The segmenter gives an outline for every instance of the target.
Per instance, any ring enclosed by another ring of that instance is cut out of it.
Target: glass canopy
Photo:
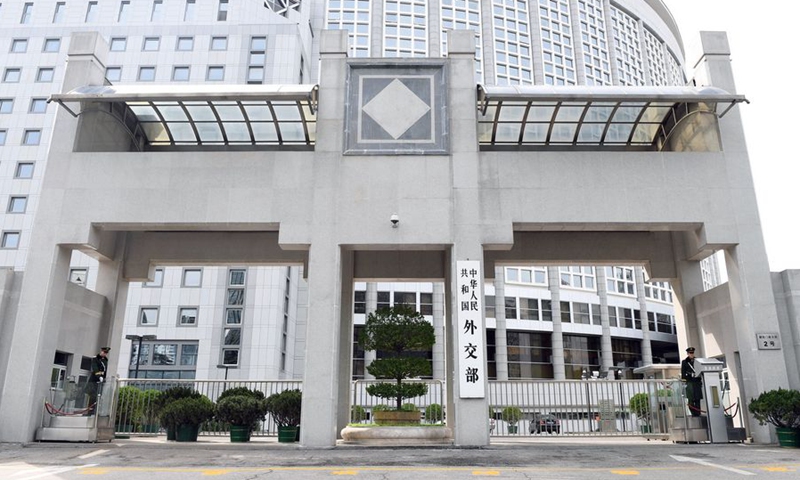
[[[50,99],[63,105],[68,102],[81,102],[83,110],[90,108],[91,102],[112,104],[110,110],[132,129],[134,137],[144,137],[148,147],[182,146],[187,147],[215,146],[313,146],[315,142],[317,91],[317,85],[265,85],[209,86],[137,86],[91,86],[81,87],[65,94],[55,94]]]
[[[729,94],[723,90],[709,87],[604,87],[490,86],[478,85],[478,131],[480,147],[485,150],[504,149],[551,149],[561,147],[570,149],[671,150],[670,146],[680,145],[685,148],[686,140],[669,139],[672,134],[685,136],[685,123],[698,119],[697,124],[705,130],[703,141],[709,144],[707,132],[711,127],[716,131],[716,118],[724,115],[735,103],[748,101],[742,96]],[[691,145],[693,150],[704,150],[704,146]],[[708,114],[713,115],[714,123],[708,123]],[[721,113],[716,112],[719,106],[727,106]],[[710,150],[714,150],[713,146],[705,145]]]

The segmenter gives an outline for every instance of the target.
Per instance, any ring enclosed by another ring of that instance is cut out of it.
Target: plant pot
[[[292,443],[296,441],[297,433],[297,426],[278,426],[278,443]]]
[[[640,429],[641,433],[646,434],[652,433],[652,427],[649,425],[640,425]]]
[[[780,447],[795,448],[800,448],[800,429],[792,428],[783,428],[777,427],[776,431]]]
[[[117,432],[126,433],[136,432],[135,431],[135,427],[133,425],[127,424],[125,425],[119,425],[117,428]]]
[[[373,413],[374,422],[377,424],[385,424],[402,425],[406,424],[410,425],[419,424],[421,417],[421,412],[417,411],[378,411]]]
[[[155,434],[159,432],[160,428],[161,427],[157,424],[146,424],[142,425],[142,432],[144,433]]]
[[[250,437],[251,429],[250,425],[230,425],[230,441],[236,443],[250,442]]]
[[[518,432],[518,426],[516,425],[508,425],[507,428],[507,432],[510,434],[517,434]]]
[[[199,432],[200,425],[191,425],[183,424],[177,427],[175,440],[179,442],[196,442]]]

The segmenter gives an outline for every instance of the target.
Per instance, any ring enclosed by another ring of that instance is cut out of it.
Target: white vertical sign
[[[480,273],[480,261],[457,261],[457,285],[458,291],[456,308],[459,333],[458,338],[458,350],[456,354],[458,358],[459,389],[461,398],[485,398],[485,374],[486,354],[484,342],[484,318],[482,300],[483,279]]]

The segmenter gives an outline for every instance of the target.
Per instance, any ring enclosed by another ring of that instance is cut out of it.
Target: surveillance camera
[[[399,221],[399,216],[396,214],[392,214],[390,218],[391,224],[392,222],[392,227],[395,228],[398,226],[400,219]]]

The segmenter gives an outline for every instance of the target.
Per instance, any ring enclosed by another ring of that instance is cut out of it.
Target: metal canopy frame
[[[81,113],[101,104],[111,104],[110,112],[119,114],[135,137],[143,137],[150,148],[166,148],[251,147],[265,146],[280,147],[314,147],[316,134],[317,85],[237,85],[233,91],[230,86],[85,86],[64,94],[55,94],[47,101],[55,101],[74,115],[79,116],[65,104],[77,102],[81,103]]]
[[[723,116],[737,103],[748,102],[744,96],[731,94],[721,89],[710,87],[600,87],[589,86],[563,87],[539,86],[492,86],[478,85],[478,127],[479,143],[482,150],[535,149],[606,150],[661,150],[673,129],[680,123],[689,120],[696,114],[711,114],[718,118]],[[727,107],[720,113],[716,113],[720,105]]]

